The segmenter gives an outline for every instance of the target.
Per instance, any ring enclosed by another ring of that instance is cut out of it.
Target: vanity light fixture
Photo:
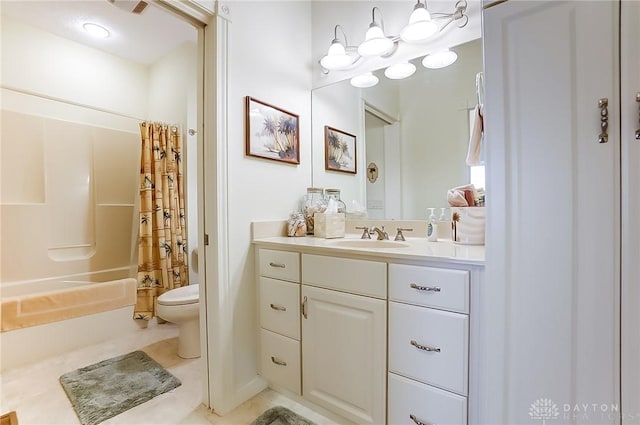
[[[96,38],[107,38],[110,36],[110,32],[104,27],[100,25],[93,23],[88,22],[83,24],[83,28],[87,33]]]
[[[372,72],[368,72],[351,78],[350,82],[352,86],[360,88],[367,88],[375,86],[379,81],[378,77],[376,77]]]
[[[443,50],[430,54],[424,57],[422,61],[423,66],[430,69],[437,69],[445,67],[450,65],[454,63],[457,59],[457,54],[447,48]]]
[[[380,24],[379,25],[375,18],[375,12],[381,13],[377,7],[373,7],[372,12],[372,21],[365,35],[365,40],[358,46],[358,52],[362,57],[379,56],[385,56],[392,52],[395,44],[392,38],[386,37],[384,33],[384,23],[381,17]]]
[[[405,61],[392,65],[385,69],[384,73],[387,78],[396,80],[406,78],[414,74],[416,70],[416,66],[412,63]]]
[[[372,8],[372,20],[366,33],[364,41],[357,47],[348,45],[344,30],[340,25],[336,25],[334,31],[334,37],[327,54],[319,61],[324,73],[342,70],[353,67],[362,59],[370,57],[391,57],[397,50],[400,42],[419,43],[427,40],[436,33],[441,32],[453,22],[457,22],[457,28],[464,28],[468,23],[469,19],[466,13],[468,4],[466,0],[458,0],[455,4],[454,10],[449,13],[430,13],[427,8],[426,0],[417,0],[407,24],[398,35],[384,35],[384,25],[380,10],[377,6]],[[457,59],[457,54],[446,49],[445,51],[432,54],[424,58],[423,65],[428,68],[438,68],[450,65]],[[384,74],[391,79],[405,78],[413,74],[410,63],[403,62],[391,66]],[[342,31],[344,38],[344,45],[338,38],[338,27]],[[372,82],[371,77],[378,78],[372,75],[368,77]]]

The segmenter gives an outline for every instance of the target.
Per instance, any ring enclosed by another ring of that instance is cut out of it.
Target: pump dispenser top
[[[427,240],[430,241],[436,242],[437,240],[437,220],[434,212],[435,208],[427,208],[430,210],[429,221],[428,225],[427,226]]]

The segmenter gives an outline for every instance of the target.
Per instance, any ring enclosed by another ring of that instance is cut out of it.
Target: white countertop
[[[440,240],[436,242],[430,242],[421,237],[407,237],[402,247],[374,247],[342,246],[340,241],[351,240],[355,246],[360,239],[360,234],[347,234],[345,238],[327,239],[310,236],[302,237],[292,237],[280,236],[255,238],[252,243],[262,247],[276,249],[293,249],[307,253],[329,255],[352,255],[376,257],[382,257],[391,259],[423,261],[427,260],[484,266],[485,258],[485,246],[465,245],[454,243],[450,240]]]

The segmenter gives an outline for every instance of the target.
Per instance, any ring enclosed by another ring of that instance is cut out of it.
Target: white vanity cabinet
[[[258,249],[258,267],[259,271],[258,282],[258,303],[260,322],[260,374],[269,381],[296,394],[301,394],[300,335],[300,253],[265,249]]]
[[[302,285],[303,309],[302,330],[303,394],[305,398],[356,423],[377,425],[385,423],[386,357],[386,326],[387,322],[386,281],[387,263],[304,254],[302,258]],[[350,288],[345,293],[344,287]]]
[[[336,423],[380,425],[465,424],[472,422],[477,403],[477,372],[481,360],[471,355],[481,340],[479,325],[471,311],[478,308],[478,297],[472,297],[471,287],[482,286],[484,273],[481,254],[474,248],[442,244],[427,244],[427,239],[414,241],[403,253],[366,250],[333,250],[329,240],[275,237],[258,244],[258,274],[261,344],[261,373],[276,389],[283,388],[301,396],[305,401],[335,414]],[[438,249],[441,256],[437,258],[424,254]],[[280,246],[284,249],[266,249]]]
[[[467,412],[469,349],[469,271],[399,264],[389,264],[389,327],[388,346],[389,356],[388,425],[412,423],[418,424],[467,424]]]

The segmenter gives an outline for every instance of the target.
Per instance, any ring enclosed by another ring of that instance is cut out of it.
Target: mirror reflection
[[[465,163],[469,143],[470,117],[478,102],[476,87],[476,76],[482,69],[482,42],[478,39],[452,48],[458,55],[457,61],[448,67],[437,69],[425,69],[418,59],[414,60],[417,70],[412,76],[401,80],[389,80],[381,70],[373,72],[380,80],[376,86],[368,88],[355,88],[347,80],[316,89],[312,92],[313,186],[342,189],[342,198],[351,212],[359,205],[366,209],[368,217],[375,219],[427,219],[429,207],[447,207],[447,190],[470,182],[471,170]],[[357,136],[356,164],[357,174],[348,176],[324,168],[325,150],[324,129],[326,125]]]

